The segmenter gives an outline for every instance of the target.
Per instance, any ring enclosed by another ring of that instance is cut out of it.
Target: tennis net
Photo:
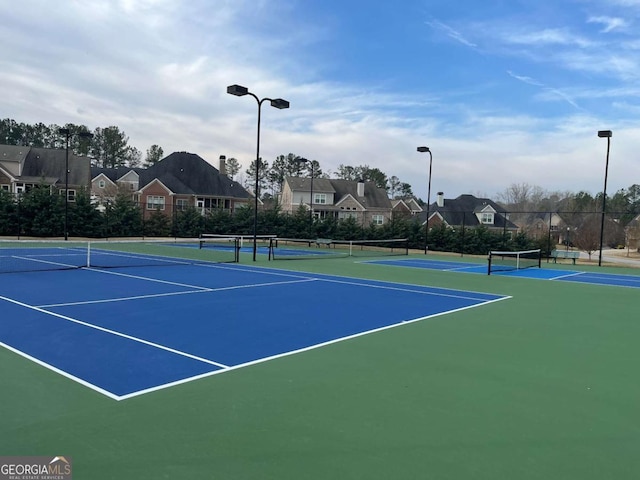
[[[488,275],[494,272],[518,270],[528,268],[541,267],[541,250],[538,249],[531,250],[510,252],[504,251],[490,251],[488,259]]]
[[[340,257],[366,257],[408,255],[408,239],[366,240],[336,240],[320,238],[311,239],[272,238],[269,247],[269,260],[320,259]]]
[[[214,247],[212,242],[208,243],[210,248],[203,249],[199,239],[172,239],[121,240],[99,241],[0,240],[0,273],[72,269],[92,267],[97,268],[114,268],[152,266],[162,266],[232,262],[238,262],[238,242],[236,238],[217,239]]]
[[[254,236],[245,234],[209,234],[205,233],[200,235],[201,248],[208,248],[212,247],[215,248],[219,239],[224,239],[233,238],[237,239],[240,248],[252,248],[254,240]],[[257,247],[264,247],[266,250],[269,246],[270,240],[277,237],[277,235],[256,235],[255,238]]]

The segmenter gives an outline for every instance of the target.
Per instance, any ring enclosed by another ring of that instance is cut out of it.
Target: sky
[[[324,173],[334,174],[340,165],[368,165],[411,185],[416,195],[427,200],[430,154],[417,152],[417,146],[428,146],[432,152],[431,202],[441,190],[448,199],[466,193],[495,198],[515,184],[537,186],[548,192],[588,192],[593,195],[603,191],[608,141],[597,136],[598,130],[611,130],[607,194],[640,182],[640,0],[406,0],[402,2],[345,0],[23,0],[0,3],[0,116],[25,123],[82,124],[92,129],[116,125],[129,136],[129,144],[144,153],[152,145],[159,144],[167,155],[175,151],[194,152],[217,166],[219,155],[237,158],[245,171],[255,157],[258,102],[250,96],[238,97],[226,94],[227,85],[240,84],[260,98],[284,98],[290,102],[290,109],[274,109],[267,100],[261,104],[260,156],[270,164],[277,156],[290,153],[318,161]]]

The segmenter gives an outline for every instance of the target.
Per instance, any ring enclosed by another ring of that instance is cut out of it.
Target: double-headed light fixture
[[[257,129],[256,163],[255,168],[255,189],[254,194],[255,198],[254,213],[253,240],[253,261],[256,261],[257,245],[257,229],[258,213],[259,185],[260,153],[260,137],[261,107],[264,101],[269,101],[272,107],[280,109],[287,109],[291,105],[288,101],[281,98],[274,99],[265,97],[261,99],[245,87],[240,85],[235,84],[227,87],[227,93],[236,96],[244,96],[248,95],[252,97],[256,100],[258,106]]]

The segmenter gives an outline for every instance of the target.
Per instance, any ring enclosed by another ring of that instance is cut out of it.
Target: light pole
[[[258,106],[257,127],[257,138],[255,174],[255,202],[253,234],[253,261],[256,262],[257,244],[258,197],[259,193],[259,178],[260,156],[260,134],[261,112],[261,106],[264,101],[270,101],[271,106],[280,109],[287,109],[291,105],[288,101],[280,98],[274,99],[265,97],[261,99],[245,87],[235,84],[227,87],[227,93],[236,96],[240,96],[251,95],[256,101]]]
[[[567,227],[566,229],[567,233],[566,238],[566,251],[569,251],[569,247],[570,239],[569,241],[570,231],[570,227]]]
[[[429,148],[425,146],[417,147],[417,151],[423,153],[429,153],[429,172],[428,181],[427,204],[427,215],[425,227],[425,256],[428,252],[428,238],[430,209],[430,194],[431,186],[432,164],[432,154]]]
[[[69,148],[70,138],[74,135],[69,128],[59,128],[58,133],[65,136],[65,202],[64,225],[64,238],[66,242],[68,239],[68,209],[69,187]],[[87,138],[93,138],[93,133],[81,131],[74,134],[80,137]]]
[[[602,256],[604,233],[605,212],[606,202],[606,193],[607,185],[608,169],[609,159],[610,145],[612,134],[612,130],[602,130],[598,132],[598,137],[603,138],[607,138],[607,148],[605,168],[604,185],[602,203],[601,225],[600,236],[599,260],[598,265],[601,266],[602,264]]]

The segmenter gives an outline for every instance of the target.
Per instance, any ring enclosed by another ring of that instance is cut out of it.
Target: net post
[[[90,258],[91,252],[91,241],[88,241],[87,244],[87,257],[86,264],[87,268],[91,267],[91,262]]]
[[[488,264],[487,275],[491,275],[491,266],[492,256],[490,251],[488,257]]]

